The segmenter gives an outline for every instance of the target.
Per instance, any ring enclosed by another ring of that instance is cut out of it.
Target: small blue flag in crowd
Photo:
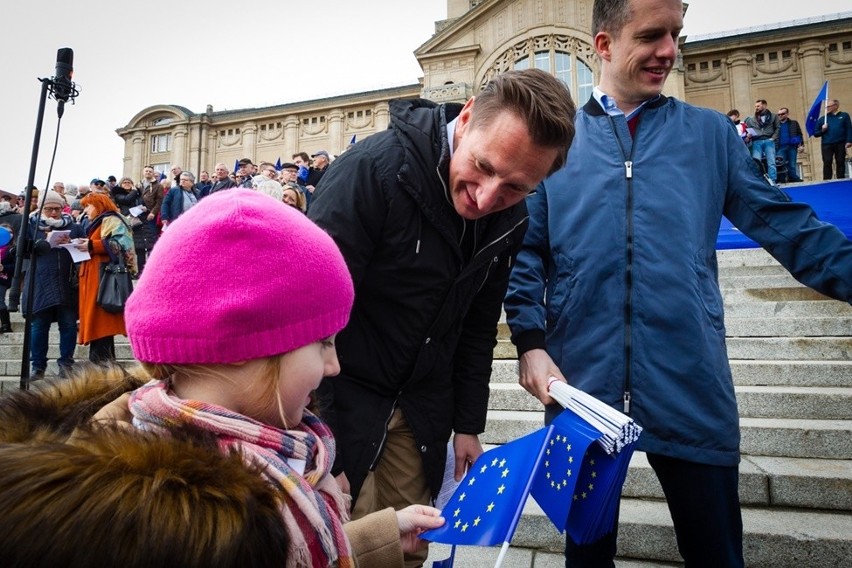
[[[235,158],[235,162],[233,172],[236,173],[239,169],[239,160]]]
[[[822,103],[827,100],[828,92],[828,81],[825,82],[821,89],[817,95],[806,118],[805,125],[806,130],[809,136],[814,136],[819,118],[822,113]]]
[[[283,169],[282,163],[280,157],[278,157],[278,158],[275,165],[275,170],[279,172]]]

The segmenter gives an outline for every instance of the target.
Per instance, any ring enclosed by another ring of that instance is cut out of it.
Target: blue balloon
[[[12,241],[13,237],[11,231],[4,227],[0,226],[0,246],[6,246]]]

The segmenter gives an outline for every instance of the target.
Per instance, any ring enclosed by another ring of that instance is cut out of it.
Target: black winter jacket
[[[478,434],[484,431],[496,329],[513,259],[522,242],[528,219],[524,202],[476,221],[464,221],[456,212],[448,195],[449,153],[446,124],[459,114],[461,105],[438,105],[426,100],[392,101],[390,129],[369,137],[341,155],[328,169],[316,190],[308,215],[333,237],[344,255],[354,281],[356,297],[349,325],[337,336],[337,348],[342,374],[325,380],[320,391],[327,406],[324,413],[338,439],[338,461],[334,473],[345,470],[355,498],[369,470],[374,469],[381,454],[387,422],[396,407],[402,410],[422,457],[424,472],[434,496],[440,489],[450,432]],[[459,242],[473,243],[467,259]]]

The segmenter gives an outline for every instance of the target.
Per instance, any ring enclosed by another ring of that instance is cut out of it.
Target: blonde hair
[[[275,410],[280,419],[284,429],[294,426],[287,423],[283,409],[283,404],[278,387],[283,354],[260,358],[262,364],[259,372],[264,381],[264,390],[258,394],[248,393],[249,399],[243,410],[244,414],[252,418],[269,415],[270,410]],[[155,364],[142,362],[142,367],[152,377],[159,380],[190,382],[215,377],[229,384],[235,383],[233,377],[223,370],[221,366],[217,366],[202,364]]]

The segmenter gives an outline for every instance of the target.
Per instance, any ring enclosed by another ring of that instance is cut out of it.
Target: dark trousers
[[[744,566],[742,547],[742,522],[738,492],[739,471],[737,466],[729,467],[713,466],[691,462],[654,454],[648,454],[648,459],[662,485],[673,521],[679,550],[686,568],[740,568]],[[617,525],[613,532],[591,545],[578,545],[566,536],[566,568],[583,567],[593,568],[613,567],[616,550]]]
[[[59,347],[60,355],[57,361],[61,370],[70,368],[74,363],[74,354],[76,346],[77,328],[77,308],[57,305],[33,314],[30,331],[30,359],[33,372],[44,372],[47,366],[47,360],[49,340],[49,333],[52,322],[57,322],[59,330]]]
[[[93,340],[89,344],[89,359],[91,362],[98,363],[115,360],[114,336],[109,336]]]
[[[725,467],[707,465],[648,453],[648,460],[661,483],[674,524],[679,552],[684,559],[686,568],[740,568],[744,566],[742,537],[743,529],[738,491],[739,475],[738,466]],[[613,531],[595,543],[578,546],[566,533],[565,568],[614,568],[614,558],[616,554],[618,526],[617,521]],[[548,425],[562,410],[558,404],[546,407],[545,421]]]
[[[823,164],[823,179],[828,180],[832,179],[832,165],[834,164],[836,172],[836,178],[841,179],[846,177],[845,172],[845,162],[846,150],[844,141],[839,143],[822,144],[821,148]]]

